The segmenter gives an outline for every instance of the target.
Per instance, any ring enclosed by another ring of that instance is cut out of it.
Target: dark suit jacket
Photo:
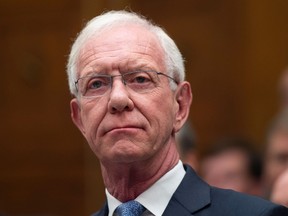
[[[221,189],[210,186],[197,176],[197,175],[190,166],[185,165],[186,174],[181,183],[175,192],[163,214],[163,216],[235,216],[288,216],[288,208],[283,207],[257,197],[246,195],[230,190]],[[108,214],[107,202],[102,209],[91,216],[107,216]]]

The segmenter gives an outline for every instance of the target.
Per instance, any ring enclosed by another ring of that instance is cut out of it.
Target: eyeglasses
[[[178,84],[178,82],[173,78],[163,73],[151,70],[149,71],[135,71],[113,76],[104,74],[90,75],[79,78],[75,83],[76,88],[82,97],[87,98],[91,98],[100,97],[106,94],[111,89],[113,80],[116,77],[121,77],[124,85],[135,92],[140,94],[147,93],[152,91],[160,85],[160,80],[158,76],[161,75],[166,77]]]

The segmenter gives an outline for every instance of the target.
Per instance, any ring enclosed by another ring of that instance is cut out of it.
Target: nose
[[[120,79],[116,79],[114,78],[111,88],[111,90],[108,105],[108,109],[110,113],[116,113],[126,111],[130,111],[134,108],[134,104],[130,97],[130,95],[128,91],[127,90],[126,85],[125,85],[120,76]]]

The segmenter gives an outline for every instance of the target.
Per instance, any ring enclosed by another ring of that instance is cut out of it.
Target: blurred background
[[[74,38],[88,20],[105,10],[129,8],[146,16],[165,28],[178,45],[186,60],[187,79],[191,82],[194,97],[189,120],[193,125],[197,138],[197,146],[200,152],[205,151],[215,140],[225,136],[239,136],[249,138],[260,150],[265,140],[267,127],[281,105],[278,89],[281,75],[288,62],[288,0],[282,0],[168,0],[36,0],[0,0],[0,61],[1,65],[0,88],[0,112],[1,116],[0,133],[0,216],[70,216],[88,215],[101,207],[105,198],[103,185],[98,162],[70,118],[69,102],[71,98],[66,80],[65,67],[70,47]]]

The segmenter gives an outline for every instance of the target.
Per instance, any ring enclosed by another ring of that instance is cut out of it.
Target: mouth
[[[143,128],[138,126],[128,125],[126,126],[121,126],[113,127],[109,129],[105,132],[105,134],[110,133],[134,133],[140,130],[143,130]]]

